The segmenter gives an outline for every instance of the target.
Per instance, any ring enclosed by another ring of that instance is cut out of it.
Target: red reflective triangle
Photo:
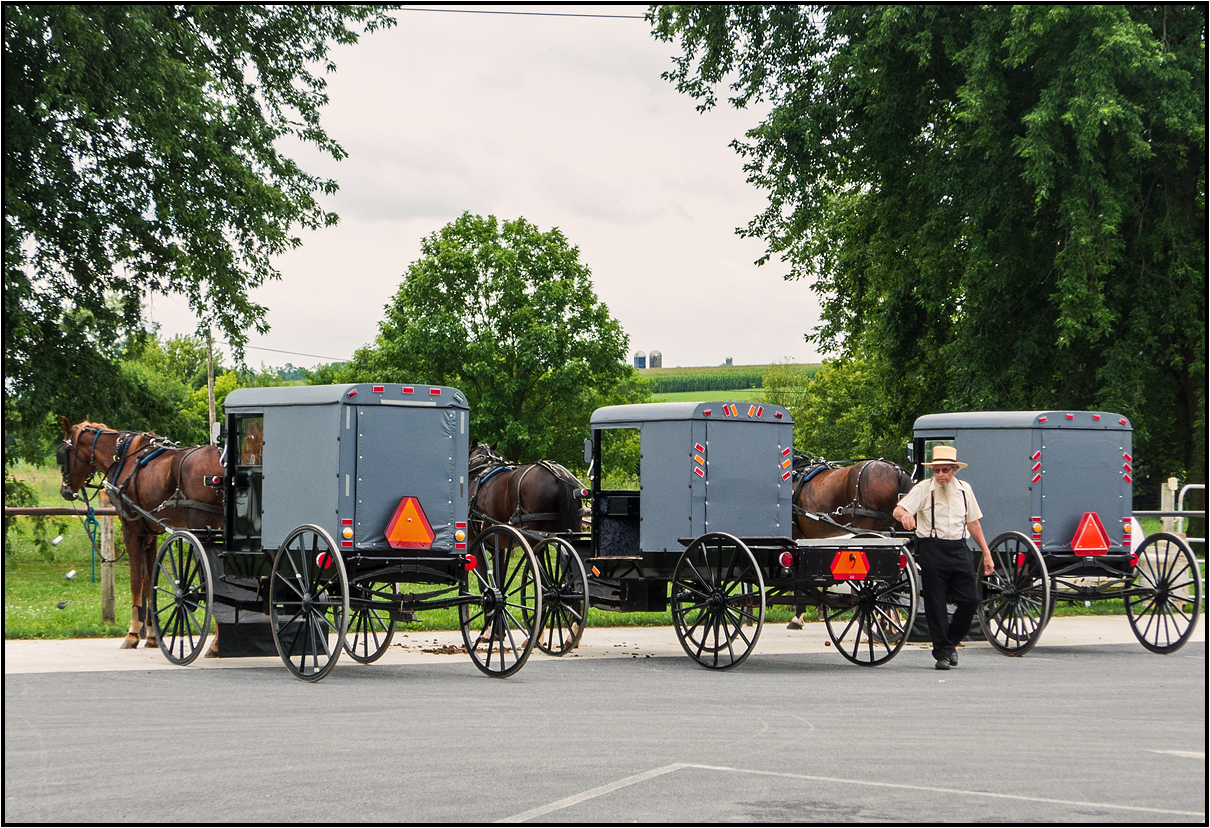
[[[1108,553],[1110,543],[1109,538],[1096,512],[1086,512],[1082,517],[1071,543],[1073,552],[1078,555],[1096,555]]]
[[[385,533],[389,545],[393,548],[427,549],[431,547],[435,535],[417,498],[404,496],[389,523]]]

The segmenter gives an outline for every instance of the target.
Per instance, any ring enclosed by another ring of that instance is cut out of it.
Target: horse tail
[[[558,515],[558,524],[560,528],[570,531],[579,532],[582,528],[580,509],[581,505],[577,496],[577,489],[568,481],[556,475],[557,489],[558,489],[556,510]]]

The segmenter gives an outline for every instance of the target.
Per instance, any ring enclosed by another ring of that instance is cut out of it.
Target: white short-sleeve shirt
[[[918,482],[906,496],[900,501],[900,505],[917,519],[916,532],[918,537],[935,537],[948,540],[959,540],[967,536],[966,525],[983,517],[970,485],[953,477],[947,486],[939,486],[933,478]],[[934,517],[936,526],[934,533]]]

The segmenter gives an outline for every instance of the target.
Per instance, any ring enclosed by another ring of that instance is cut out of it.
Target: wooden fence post
[[[102,560],[101,571],[101,599],[102,623],[115,623],[115,617],[114,534],[113,517],[103,515],[100,519],[101,525],[101,536],[100,551]]]

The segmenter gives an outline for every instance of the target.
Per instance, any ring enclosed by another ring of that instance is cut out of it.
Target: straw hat
[[[945,445],[937,445],[933,447],[932,454],[933,458],[931,462],[922,463],[922,465],[930,466],[941,465],[955,465],[959,469],[965,468],[968,464],[957,460],[956,447]]]

